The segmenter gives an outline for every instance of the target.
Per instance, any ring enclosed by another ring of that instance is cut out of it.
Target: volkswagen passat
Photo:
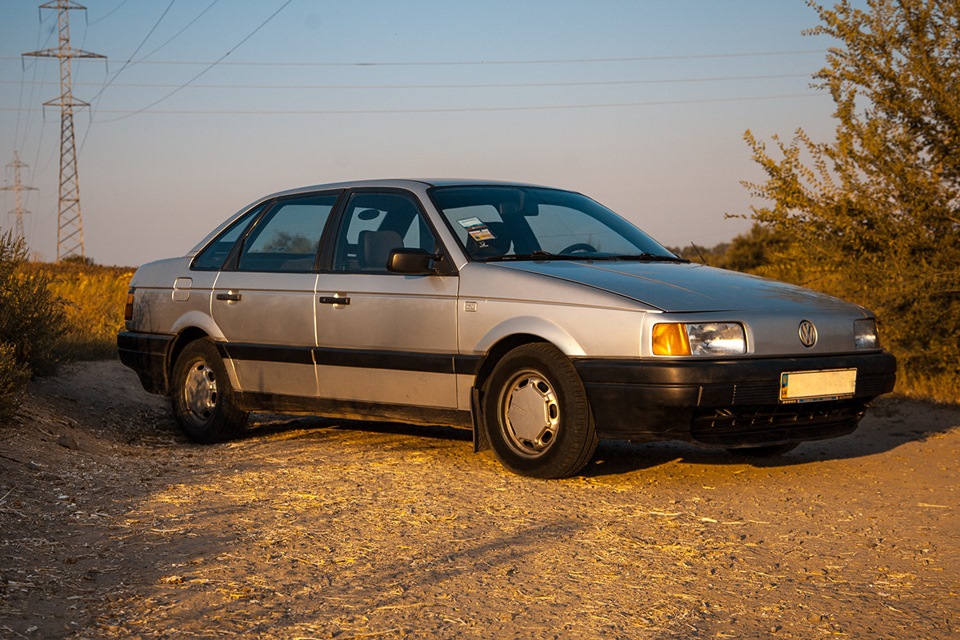
[[[783,454],[801,442],[852,433],[872,398],[893,390],[896,360],[880,348],[875,316],[864,308],[799,287],[691,263],[676,256],[617,214],[580,193],[528,185],[472,181],[395,180],[329,184],[265,196],[233,216],[184,256],[142,265],[133,277],[126,305],[126,329],[117,336],[122,362],[135,370],[147,391],[171,396],[174,415],[189,439],[212,443],[237,436],[251,411],[318,414],[331,417],[452,425],[473,430],[475,450],[490,448],[505,467],[519,474],[551,478],[574,475],[588,463],[601,437],[636,441],[677,439],[758,456]]]

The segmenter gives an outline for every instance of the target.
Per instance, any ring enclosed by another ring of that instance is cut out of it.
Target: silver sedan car
[[[617,214],[580,193],[530,185],[481,181],[385,180],[312,186],[266,196],[235,214],[184,256],[142,265],[133,277],[125,311],[126,329],[117,336],[121,360],[137,372],[145,390],[171,396],[173,411],[186,436],[197,442],[214,442],[236,437],[254,411],[458,426],[472,430],[475,450],[491,449],[504,467],[523,475],[555,479],[576,474],[589,462],[601,438],[641,441],[677,439],[754,456],[781,455],[801,442],[850,434],[870,401],[894,388],[896,360],[880,348],[875,316],[864,308],[799,287],[691,263],[676,256]]]

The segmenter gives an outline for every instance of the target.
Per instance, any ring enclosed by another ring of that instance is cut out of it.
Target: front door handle
[[[216,300],[232,302],[237,302],[241,300],[241,294],[238,292],[232,290],[225,293],[220,293],[216,294]]]
[[[318,304],[346,305],[350,304],[350,297],[324,296],[318,296]]]

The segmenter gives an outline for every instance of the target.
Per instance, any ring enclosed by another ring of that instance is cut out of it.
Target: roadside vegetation
[[[24,272],[32,272],[38,277],[46,279],[50,293],[62,301],[65,320],[64,330],[57,342],[57,354],[61,361],[89,360],[111,358],[117,355],[116,334],[124,327],[123,314],[126,295],[134,269],[126,267],[112,267],[67,260],[56,264],[40,263],[29,263],[23,266]]]
[[[22,391],[31,378],[55,373],[59,364],[69,361],[108,358],[116,355],[116,333],[121,328],[126,291],[133,271],[127,268],[104,267],[78,261],[65,261],[58,264],[33,263],[28,261],[26,244],[8,232],[0,237],[0,419],[8,418],[16,411]]]

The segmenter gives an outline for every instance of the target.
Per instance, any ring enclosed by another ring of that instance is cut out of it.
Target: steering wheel
[[[582,252],[597,253],[597,249],[593,246],[587,243],[581,243],[576,243],[569,246],[560,251],[559,254],[569,254]]]

